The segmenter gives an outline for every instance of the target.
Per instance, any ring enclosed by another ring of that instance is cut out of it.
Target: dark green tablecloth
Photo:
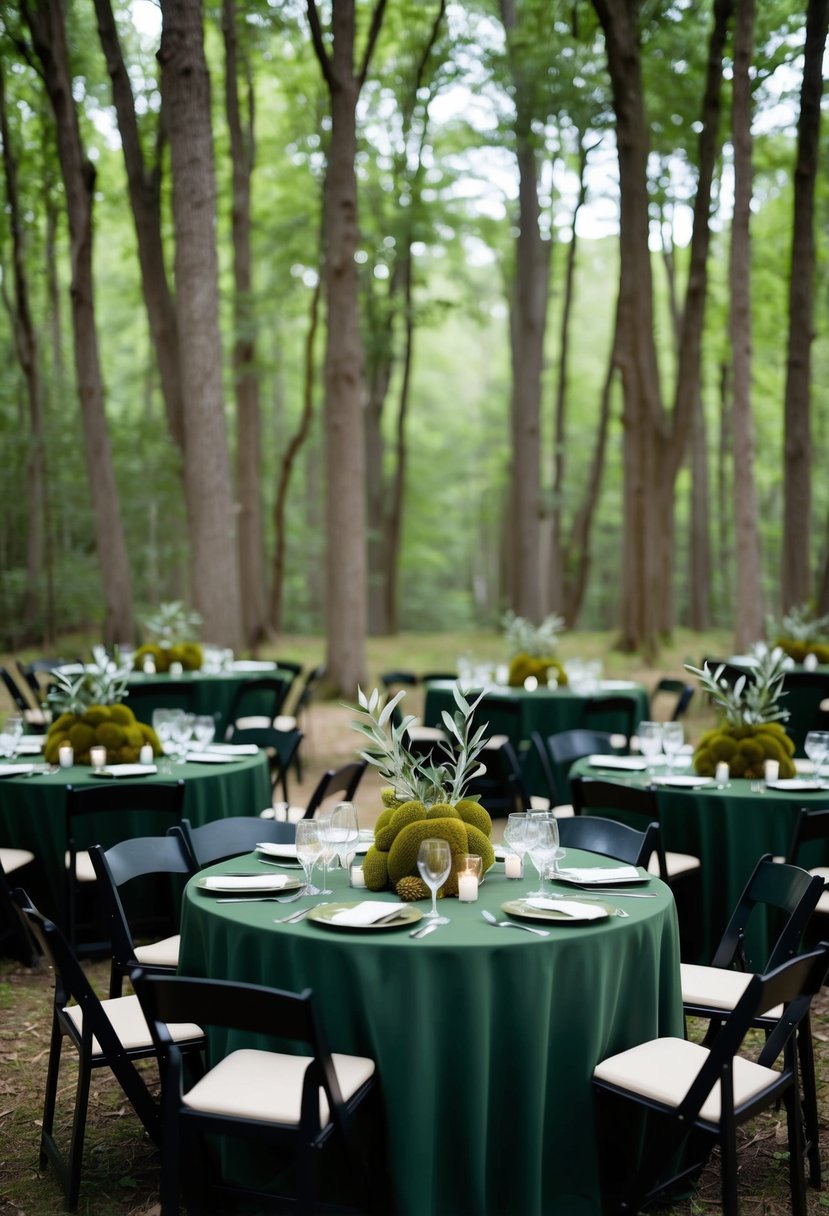
[[[498,862],[484,882],[478,904],[441,903],[452,922],[422,940],[411,940],[405,931],[350,931],[322,927],[307,921],[293,926],[272,923],[281,910],[273,903],[221,904],[189,883],[186,893],[182,929],[181,971],[295,989],[312,988],[331,1049],[370,1055],[377,1061],[388,1131],[389,1167],[398,1216],[599,1216],[597,1149],[594,1142],[590,1076],[601,1058],[659,1034],[682,1034],[678,938],[673,898],[660,882],[649,883],[659,896],[650,900],[619,899],[630,918],[553,927],[549,939],[490,926],[480,916],[481,907],[500,913],[501,902],[529,890],[528,881],[507,881]],[[361,897],[338,871],[331,877],[335,900]],[[213,869],[262,871],[248,857]]]
[[[66,785],[100,784],[103,779],[94,777],[89,766],[76,766],[54,773],[25,777],[0,778],[0,842],[6,845],[30,849],[37,857],[39,890],[30,892],[46,914],[57,915],[63,887],[64,856],[67,844],[65,825]],[[257,814],[272,803],[267,754],[260,752],[226,764],[173,764],[169,773],[158,773],[138,779],[148,783],[168,782],[183,778],[185,782],[184,815],[197,825],[208,821],[233,815]],[[131,816],[124,816],[124,831],[116,833],[116,838],[125,837],[136,830]],[[153,834],[143,826],[139,830],[144,834]],[[121,781],[112,780],[113,791]]]
[[[130,675],[129,688],[153,689],[153,693],[126,699],[140,721],[151,723],[153,709],[171,706],[173,701],[164,693],[170,683],[184,683],[190,687],[186,707],[190,712],[214,716],[217,723],[217,739],[223,739],[234,697],[243,683],[252,679],[290,674],[278,670],[276,664],[271,664],[265,669],[227,671],[211,674],[200,671],[184,673],[176,677],[165,674],[146,675],[137,672]]]
[[[520,733],[516,733],[509,723],[498,721],[494,723],[497,733],[508,734],[516,749],[537,730],[544,738],[557,733],[585,726],[584,711],[588,695],[574,692],[566,687],[554,690],[542,687],[531,692],[524,689],[498,686],[492,689],[493,694],[515,700],[520,708]],[[437,681],[427,685],[424,710],[424,725],[442,726],[442,711],[454,712],[453,683],[449,681]],[[595,696],[620,696],[629,698],[635,703],[635,724],[649,717],[648,691],[641,685],[618,686],[627,683],[610,681],[597,688]],[[526,757],[525,778],[530,793],[546,793],[542,775],[531,751]],[[590,729],[614,732],[624,731],[625,725],[620,714],[591,718]],[[557,774],[557,778],[564,778],[566,774]]]
[[[829,792],[766,791],[762,793],[752,792],[750,780],[732,779],[722,790],[713,783],[698,789],[683,789],[660,786],[658,795],[665,847],[670,850],[696,854],[701,860],[701,959],[709,961],[730,915],[759,857],[766,853],[783,856],[787,853],[800,807],[829,807]],[[627,779],[618,773],[593,767],[586,761],[579,761],[572,769],[573,773],[614,781]],[[804,853],[804,864],[818,864],[823,858],[817,853]],[[640,775],[627,780],[642,781]]]

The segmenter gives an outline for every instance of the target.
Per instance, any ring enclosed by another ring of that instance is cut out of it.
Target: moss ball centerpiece
[[[508,684],[513,687],[523,687],[528,678],[534,678],[539,685],[546,686],[552,675],[559,686],[567,684],[568,679],[563,666],[556,656],[558,637],[564,626],[564,619],[556,615],[549,615],[540,624],[536,625],[510,611],[503,616],[502,624],[510,662],[509,667]]]
[[[204,658],[202,646],[197,640],[203,620],[199,614],[186,608],[180,600],[160,604],[157,610],[143,621],[144,642],[136,649],[133,659],[133,670],[143,671],[148,660],[152,660],[152,668],[158,673],[167,673],[172,665],[178,664],[182,671],[193,671],[202,669]]]
[[[446,839],[453,857],[472,853],[482,857],[484,872],[494,864],[495,856],[491,841],[492,819],[476,799],[464,797],[466,787],[479,765],[478,757],[485,741],[486,724],[472,730],[473,714],[483,695],[470,705],[456,684],[454,692],[457,709],[454,715],[444,713],[444,724],[452,742],[440,745],[446,758],[440,764],[413,756],[405,746],[405,738],[414,718],[409,716],[393,721],[394,710],[406,691],[402,690],[383,706],[377,689],[367,696],[358,688],[359,718],[352,725],[370,742],[360,755],[379,769],[380,775],[391,783],[382,793],[384,808],[375,825],[375,838],[362,863],[368,890],[393,889],[401,900],[414,900],[429,897],[429,889],[418,874],[417,859],[420,843],[427,838]],[[454,865],[438,896],[457,895],[457,877]]]
[[[765,760],[772,759],[779,762],[781,779],[793,777],[797,773],[792,759],[796,747],[782,725],[789,717],[788,711],[780,708],[778,703],[782,688],[785,656],[782,650],[761,648],[756,654],[757,662],[750,675],[740,676],[732,686],[722,675],[722,665],[712,672],[707,663],[701,670],[686,664],[686,670],[697,676],[703,689],[721,712],[721,723],[701,736],[694,757],[695,771],[703,776],[715,776],[717,762],[727,762],[731,776],[758,779],[763,777]]]
[[[162,751],[159,739],[150,726],[137,721],[132,710],[122,702],[127,695],[127,672],[123,669],[89,664],[80,675],[72,677],[56,672],[48,700],[53,716],[44,747],[44,759],[51,764],[58,763],[60,747],[67,744],[72,746],[75,764],[90,764],[90,747],[104,745],[109,763],[133,763],[138,761],[141,747],[148,742],[152,747],[154,756],[160,755]]]

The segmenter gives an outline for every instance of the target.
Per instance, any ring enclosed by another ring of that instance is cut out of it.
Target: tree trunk
[[[54,3],[35,9],[23,0],[20,6],[30,31],[56,121],[58,153],[65,193],[71,249],[71,300],[76,373],[84,433],[85,458],[95,520],[96,543],[105,605],[103,636],[107,644],[133,639],[132,592],[129,564],[107,426],[95,322],[92,262],[93,227],[92,216],[95,182],[95,169],[85,155],[74,103],[62,4]]]
[[[164,143],[164,123],[160,120],[154,163],[147,167],[140,139],[131,84],[123,58],[110,0],[94,0],[100,40],[112,85],[112,92],[127,177],[128,192],[136,234],[142,291],[153,345],[158,365],[161,389],[169,432],[180,452],[184,445],[183,413],[176,311],[166,272],[162,233],[161,200],[161,160]]]
[[[332,45],[330,53],[325,46],[315,0],[308,0],[308,14],[314,49],[330,94],[332,124],[324,194],[325,270],[327,329],[325,361],[326,509],[326,565],[327,681],[344,696],[353,697],[357,686],[365,681],[365,644],[367,625],[367,579],[362,347],[359,329],[357,273],[354,257],[359,237],[356,174],[356,106],[383,17],[385,0],[376,3],[360,72],[354,72],[355,28],[355,0],[339,0],[332,8]]]
[[[805,603],[812,597],[809,555],[811,532],[811,440],[810,417],[811,346],[814,335],[813,308],[813,283],[815,266],[814,207],[819,150],[823,59],[829,20],[829,0],[808,0],[805,53],[798,126],[797,160],[794,177],[794,208],[789,299],[789,332],[784,414],[784,510],[781,577],[783,610]]]
[[[701,394],[697,393],[692,424],[690,449],[691,477],[688,582],[688,625],[692,630],[703,631],[711,627],[710,598],[711,582],[710,519],[708,457],[706,424]]]
[[[262,433],[258,375],[256,369],[256,316],[254,307],[251,262],[251,179],[255,155],[253,90],[249,66],[242,47],[244,75],[247,92],[246,123],[243,119],[239,95],[239,47],[237,33],[237,8],[235,0],[223,0],[223,27],[226,53],[225,98],[230,141],[233,184],[232,221],[234,276],[234,337],[233,362],[237,420],[237,496],[239,504],[238,531],[240,582],[244,636],[248,645],[255,646],[266,637],[268,630],[265,589],[261,472]]]
[[[753,0],[737,0],[734,59],[732,133],[733,138],[735,191],[730,260],[730,330],[733,376],[734,506],[737,585],[735,600],[736,631],[735,646],[739,653],[764,637],[761,561],[754,468],[755,445],[751,401],[750,212],[752,185],[751,88],[750,81],[755,13]]]
[[[201,0],[162,0],[162,29],[160,54],[162,93],[169,118],[175,258],[175,277],[184,407],[184,479],[191,545],[191,582],[194,608],[202,615],[206,640],[236,649],[241,641],[238,569],[222,381],[221,342],[218,313],[218,271],[215,241],[216,207],[208,72],[204,56]]]
[[[395,439],[395,465],[389,489],[389,505],[386,522],[385,543],[385,570],[386,616],[389,633],[397,633],[399,626],[398,593],[399,563],[402,539],[403,505],[406,481],[407,460],[406,421],[409,407],[413,351],[414,325],[412,291],[412,260],[409,246],[404,269],[403,307],[404,315],[404,344],[402,377],[398,403]]]
[[[512,45],[518,23],[515,0],[501,0],[501,14],[507,38],[515,108],[516,151],[519,175],[518,194],[519,210],[510,324],[512,383],[510,415],[511,443],[509,537],[510,606],[518,615],[537,622],[542,616],[540,474],[540,419],[541,383],[549,285],[550,242],[542,237],[538,196],[538,154],[532,131],[534,115],[525,77],[525,69]]]
[[[26,487],[27,555],[22,617],[31,626],[41,618],[43,608],[40,581],[44,566],[46,523],[45,485],[46,481],[43,397],[37,336],[32,315],[25,259],[25,240],[18,193],[18,166],[9,128],[6,99],[5,76],[0,59],[0,126],[8,218],[12,241],[14,298],[12,319],[16,350],[26,387],[29,416],[29,444],[26,468]]]

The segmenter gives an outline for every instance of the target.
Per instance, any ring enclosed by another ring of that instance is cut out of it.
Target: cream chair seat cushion
[[[718,967],[704,966],[683,963],[680,967],[683,1004],[709,1007],[729,1012],[736,1006],[754,975],[750,972],[741,972]],[[777,1006],[768,1012],[769,1016],[780,1018],[784,1007]]]
[[[179,961],[180,941],[180,935],[177,934],[157,941],[135,947],[135,957],[140,964],[150,966],[163,966],[176,967]]]
[[[699,869],[701,865],[700,859],[695,856],[682,853],[666,852],[665,857],[668,879]],[[650,859],[647,869],[649,873],[655,876],[659,875],[658,857],[654,853]]]
[[[34,854],[27,850],[9,847],[0,847],[0,863],[4,872],[8,875],[28,864],[34,860]]]
[[[241,1049],[233,1052],[215,1066],[184,1095],[183,1103],[192,1109],[227,1116],[253,1119],[297,1126],[300,1119],[302,1092],[305,1073],[313,1057],[289,1055],[252,1049]],[[344,1101],[348,1101],[359,1088],[375,1073],[375,1062],[368,1058],[331,1053],[331,1058]],[[320,1088],[320,1124],[325,1127],[329,1118],[329,1107],[324,1091]]]
[[[83,850],[76,853],[75,877],[77,882],[97,882],[97,876],[93,867],[88,851]],[[67,850],[65,854],[65,867],[68,871],[70,867],[70,852]]]
[[[683,1039],[667,1037],[650,1041],[609,1058],[598,1065],[594,1071],[594,1077],[675,1109],[684,1098],[709,1055],[707,1048]],[[759,1094],[779,1077],[778,1072],[736,1055],[733,1066],[734,1100],[737,1107]],[[701,1108],[700,1117],[710,1124],[718,1125],[721,1112],[720,1086],[717,1082]]]
[[[136,995],[120,997],[102,1000],[101,1005],[124,1048],[128,1050],[152,1047],[152,1037]],[[183,1024],[169,1024],[168,1028],[175,1041],[186,1041],[203,1037],[203,1030],[196,1024],[181,1023]],[[83,1019],[83,1011],[81,1005],[73,1005],[64,1008],[64,1012],[76,1026],[79,1034],[82,1033]],[[93,1057],[101,1055],[101,1049],[97,1039],[93,1037],[92,1044]]]

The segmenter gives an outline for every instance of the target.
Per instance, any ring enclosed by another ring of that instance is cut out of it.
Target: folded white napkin
[[[559,873],[561,877],[584,883],[601,883],[634,880],[640,877],[638,870],[632,864],[615,867],[590,867],[561,869]]]
[[[95,775],[118,778],[149,775],[157,772],[157,766],[153,764],[148,765],[138,764],[119,764],[107,765],[104,769],[95,771]]]
[[[18,755],[36,755],[42,752],[45,736],[25,736],[18,740],[16,747],[16,751]]]
[[[208,752],[188,752],[186,758],[188,762],[221,764],[232,763],[237,757],[216,752]]]
[[[230,665],[230,670],[237,672],[268,672],[275,671],[277,667],[276,663],[272,661],[260,660],[235,660]]]
[[[253,743],[228,744],[218,743],[213,743],[204,748],[205,753],[234,757],[232,756],[255,755],[258,753],[259,749],[257,745]]]
[[[245,891],[271,890],[280,888],[290,881],[294,881],[287,875],[271,874],[259,876],[220,875],[205,877],[200,884],[204,889],[222,891],[234,890]]]
[[[647,768],[645,760],[634,757],[595,754],[588,756],[590,766],[631,771],[641,771]]]
[[[606,909],[600,906],[563,900],[557,900],[541,897],[530,897],[524,901],[526,906],[541,910],[555,911],[564,915],[580,919],[593,919],[602,918],[607,915]]]
[[[0,777],[15,776],[22,776],[32,771],[34,767],[32,764],[11,764],[0,764]]]
[[[296,844],[292,842],[288,843],[261,842],[256,844],[256,849],[270,856],[287,859],[297,859]]]
[[[367,926],[392,915],[393,912],[403,913],[407,905],[403,903],[397,903],[382,901],[365,901],[350,908],[341,910],[331,915],[331,922],[340,925]]]

